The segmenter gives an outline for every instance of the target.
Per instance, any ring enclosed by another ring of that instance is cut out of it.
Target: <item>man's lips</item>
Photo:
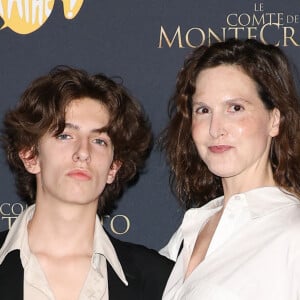
[[[77,170],[73,170],[67,173],[67,176],[74,178],[74,179],[86,181],[91,179],[91,175],[87,171],[83,170],[79,170],[75,169]]]
[[[234,147],[227,145],[217,145],[215,146],[210,146],[208,147],[211,152],[216,153],[222,153],[227,151],[231,149],[232,148]]]

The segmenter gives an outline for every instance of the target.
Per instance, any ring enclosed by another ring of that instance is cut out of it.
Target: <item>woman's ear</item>
[[[280,122],[280,114],[281,116],[279,109],[275,108],[274,108],[272,112],[271,121],[271,126],[270,133],[269,133],[271,137],[274,137],[278,135],[279,134]]]
[[[107,184],[112,184],[115,179],[117,173],[121,167],[122,166],[122,162],[118,161],[114,161],[111,166],[109,171],[107,180]]]
[[[37,155],[35,154],[33,154],[33,150],[32,148],[29,150],[22,150],[19,152],[19,156],[23,163],[25,168],[29,173],[34,174],[38,174],[40,171],[40,167]]]

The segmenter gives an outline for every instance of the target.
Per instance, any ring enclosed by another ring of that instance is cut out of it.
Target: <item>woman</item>
[[[162,137],[162,147],[166,152],[171,169],[171,180],[180,199],[188,209],[181,225],[161,253],[177,261],[165,289],[163,299],[207,299],[257,299],[300,299],[300,204],[299,101],[288,60],[279,48],[252,40],[243,41],[231,39],[223,42],[197,48],[186,60],[178,76],[176,90],[171,103],[171,120]]]

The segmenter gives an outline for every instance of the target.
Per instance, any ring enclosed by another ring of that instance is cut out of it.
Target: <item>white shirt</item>
[[[16,249],[20,250],[20,256],[22,265],[24,269],[24,300],[55,300],[54,296],[51,290],[41,267],[35,255],[31,253],[28,242],[27,224],[31,220],[36,206],[32,205],[19,216],[12,226],[0,251],[0,265],[8,253]],[[104,230],[97,215],[96,218],[94,240],[94,249],[91,261],[91,266],[86,280],[80,294],[79,300],[94,299],[98,299],[109,300],[108,290],[107,269],[106,261],[108,260],[114,270],[125,285],[128,285],[120,263],[114,248]]]
[[[170,276],[163,295],[163,300],[175,300],[179,299],[196,300],[291,300],[300,299],[300,201],[296,198],[285,193],[275,187],[263,187],[241,194],[234,195],[229,200],[210,244],[205,258],[185,280],[184,278],[191,255],[199,232],[211,216],[221,209],[223,204],[223,197],[218,198],[201,207],[188,210],[185,214],[182,224],[175,233],[166,247],[162,249],[160,253],[177,262]],[[178,252],[183,239],[184,245],[179,257]]]

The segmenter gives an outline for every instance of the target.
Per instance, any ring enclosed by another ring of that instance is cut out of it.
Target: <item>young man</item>
[[[116,240],[108,236],[102,227],[97,212],[104,214],[129,181],[136,177],[149,151],[151,140],[151,132],[147,121],[139,105],[132,99],[123,86],[102,75],[92,76],[81,70],[64,67],[55,69],[47,75],[35,80],[24,93],[16,109],[7,113],[4,120],[3,143],[9,165],[15,176],[17,189],[21,199],[32,205],[16,220],[10,231],[1,234],[2,247],[0,251],[0,291],[1,299],[26,299],[30,300],[59,299],[67,300],[72,299],[160,299],[173,263],[144,247]]]

